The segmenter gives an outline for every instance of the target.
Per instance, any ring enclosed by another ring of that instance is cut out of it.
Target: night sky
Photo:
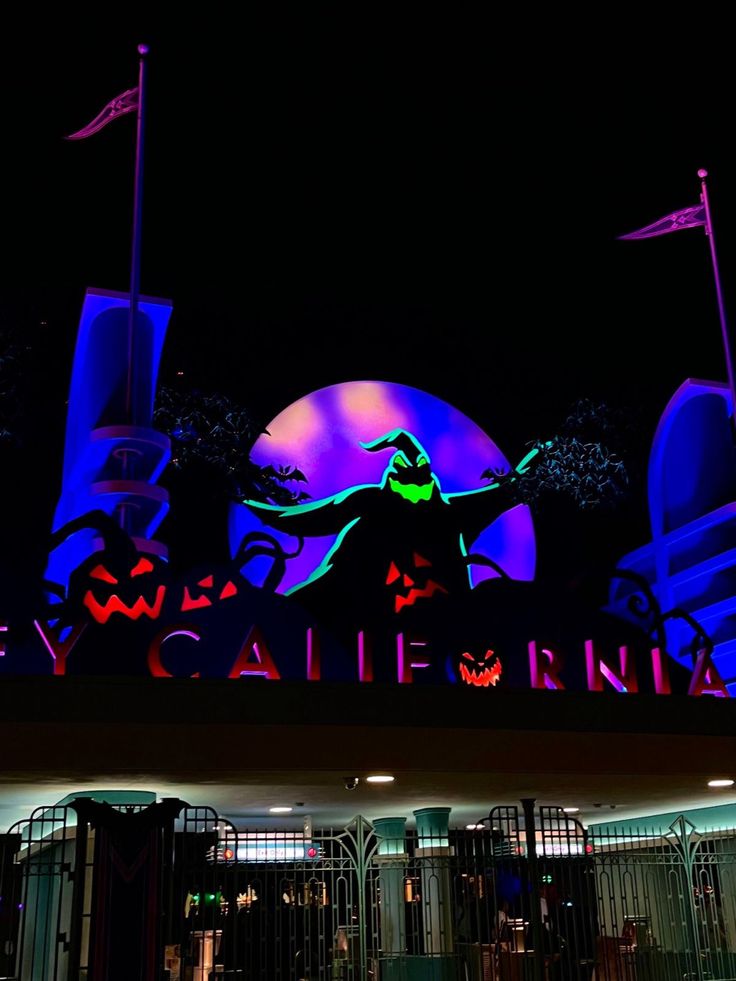
[[[714,51],[710,68],[695,34],[644,39],[621,15],[613,37],[601,25],[539,24],[538,37],[448,8],[442,20],[423,11],[414,18],[364,8],[363,17],[320,4],[301,10],[244,11],[242,27],[210,14],[168,23],[54,23],[16,43],[5,59],[5,284],[0,299],[3,326],[14,328],[31,347],[22,385],[22,446],[4,448],[4,538],[21,565],[3,574],[6,586],[39,576],[60,479],[65,402],[79,311],[86,286],[127,289],[134,136],[133,116],[122,118],[88,140],[68,144],[62,137],[86,124],[109,99],[135,84],[137,41],[150,42],[142,291],[175,301],[160,377],[224,394],[243,404],[263,424],[296,398],[325,385],[359,378],[392,380],[422,388],[453,403],[481,425],[512,460],[522,457],[527,441],[554,433],[572,403],[584,397],[632,411],[631,470],[642,475],[656,422],[673,390],[687,377],[726,378],[706,239],[699,229],[633,244],[615,237],[698,201],[697,168],[707,166],[727,303],[736,315],[732,115],[728,66]],[[560,527],[554,505],[538,518],[542,569],[552,574],[560,544],[565,546],[564,574],[576,578],[592,562],[604,565],[643,541],[647,526],[642,483],[615,514],[583,515]],[[224,549],[225,528],[209,528],[213,550]],[[169,537],[186,536],[182,516],[170,524]],[[583,46],[573,38],[589,30],[596,43]]]

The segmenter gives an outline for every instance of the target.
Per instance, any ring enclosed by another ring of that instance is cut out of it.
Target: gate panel
[[[405,819],[385,819],[375,827],[358,817],[346,829],[313,831],[307,820],[301,831],[237,830],[208,807],[183,809],[170,838],[161,837],[156,962],[171,981],[488,981],[736,981],[736,831],[698,831],[682,817],[665,829],[597,827],[589,832],[559,808],[532,808],[527,800],[524,810],[499,806],[472,828],[447,831],[429,840],[405,829]],[[0,975],[19,981],[85,981],[92,969],[90,940],[113,907],[101,889],[100,870],[114,865],[132,884],[139,872],[137,846],[127,857],[87,819],[78,824],[70,805],[40,809],[0,840]],[[131,931],[131,946],[154,933]],[[134,818],[137,807],[123,808]]]
[[[637,828],[596,830],[589,838],[594,847],[600,928],[597,944],[603,978],[660,981],[732,981],[736,976],[736,937],[734,933],[736,906],[736,837],[732,831],[699,832],[682,817],[665,829]]]
[[[732,832],[698,835],[690,833],[695,845],[692,851],[691,891],[698,947],[703,976],[719,979],[736,977],[736,944],[734,910],[736,899],[736,834]]]
[[[363,979],[366,971],[366,912],[364,898],[366,840],[370,837],[370,826],[360,817],[343,831],[296,831],[252,830],[240,832],[209,808],[187,808],[175,839],[175,891],[179,898],[177,941],[170,946],[172,981],[209,981],[210,974],[253,981],[296,981],[303,979]]]
[[[70,958],[74,920],[76,836],[75,817],[66,806],[36,809],[29,820],[14,826],[3,839],[0,872],[0,895],[2,899],[2,923],[5,933],[1,938],[3,967],[8,977],[17,978],[21,981],[66,981],[73,976],[70,969]]]

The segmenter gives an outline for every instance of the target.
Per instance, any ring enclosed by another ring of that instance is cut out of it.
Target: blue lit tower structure
[[[731,694],[736,696],[736,459],[731,418],[734,409],[728,384],[689,379],[674,393],[661,418],[654,437],[648,469],[648,499],[653,540],[625,556],[618,566],[645,578],[651,586],[662,613],[680,608],[692,616],[714,642],[713,662]],[[683,620],[674,617],[665,623],[668,653],[692,667],[691,643],[694,629]],[[632,617],[628,604],[637,588],[629,579],[614,580],[610,596],[610,609],[621,616]]]
[[[153,401],[164,338],[172,310],[172,301],[139,296],[133,345],[130,338],[130,294],[88,288],[83,304],[73,365],[67,419],[62,487],[53,522],[54,531],[93,509],[111,514],[132,537],[139,551],[166,557],[166,547],[152,538],[168,510],[168,492],[156,484],[170,456],[169,438],[152,428]],[[83,528],[61,542],[50,554],[46,574],[47,580],[67,587],[70,573],[103,544],[97,531]]]

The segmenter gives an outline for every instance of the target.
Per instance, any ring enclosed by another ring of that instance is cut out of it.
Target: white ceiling
[[[345,790],[345,776],[366,777],[366,773],[319,770],[219,773],[216,778],[191,781],[137,774],[96,775],[83,778],[0,780],[0,830],[30,815],[35,807],[52,805],[75,791],[124,789],[152,791],[158,797],[179,797],[193,805],[210,805],[238,827],[289,826],[301,823],[304,815],[310,815],[315,827],[341,827],[358,813],[371,820],[383,816],[407,816],[410,826],[413,810],[431,805],[451,806],[450,824],[455,827],[478,821],[496,804],[518,804],[522,798],[533,797],[540,804],[580,807],[578,818],[588,824],[716,805],[736,804],[735,788],[714,790],[707,787],[707,778],[724,774],[710,773],[706,766],[701,774],[588,774],[552,772],[500,773],[396,770],[393,785],[369,785],[362,778],[354,790]],[[291,816],[272,816],[267,810],[276,804],[295,807]]]

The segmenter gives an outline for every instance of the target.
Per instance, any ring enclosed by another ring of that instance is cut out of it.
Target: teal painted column
[[[406,951],[406,934],[404,896],[404,884],[407,860],[405,831],[406,817],[387,817],[374,820],[373,827],[378,839],[378,848],[374,859],[380,870],[380,914],[381,948],[384,957],[402,956]]]
[[[426,955],[452,954],[454,947],[453,924],[449,862],[452,852],[449,843],[448,824],[451,807],[431,807],[415,810],[417,833],[417,846],[415,854],[421,873],[421,898],[425,951]]]

